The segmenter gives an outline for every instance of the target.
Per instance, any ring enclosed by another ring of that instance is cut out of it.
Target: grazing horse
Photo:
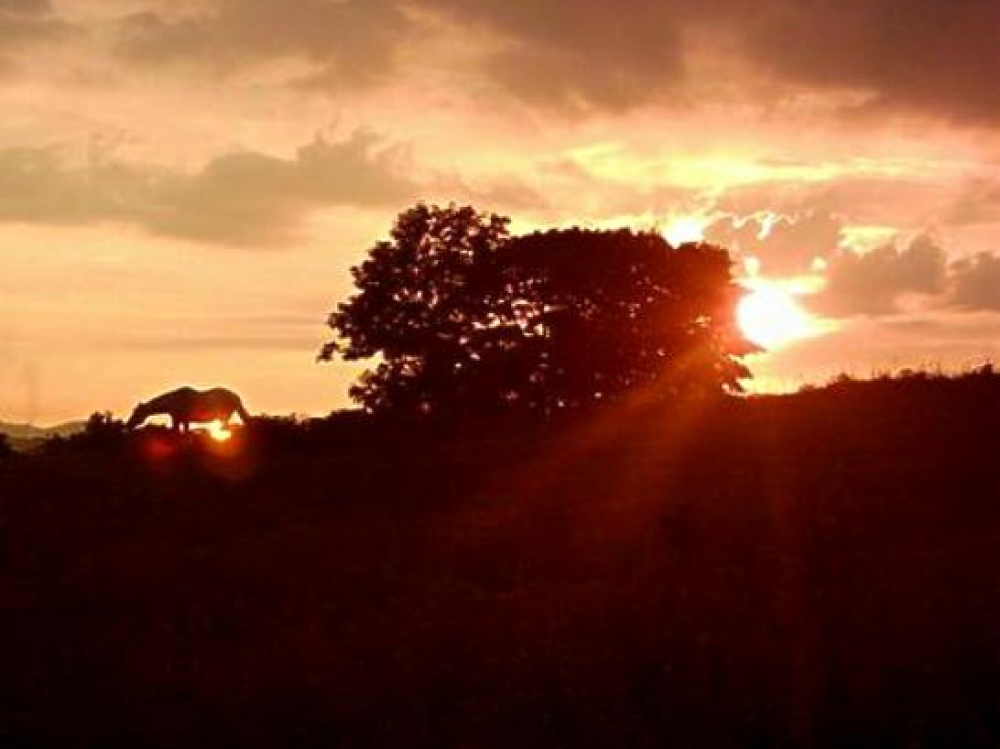
[[[249,425],[251,417],[237,394],[225,388],[217,388],[201,391],[188,387],[182,387],[159,396],[147,402],[140,403],[134,410],[126,425],[129,430],[139,426],[152,415],[163,414],[169,415],[172,421],[172,427],[175,431],[189,432],[191,422],[200,423],[220,421],[227,426],[234,413],[238,414],[244,425]]]

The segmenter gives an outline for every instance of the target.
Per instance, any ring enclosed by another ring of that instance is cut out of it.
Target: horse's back
[[[205,398],[219,402],[225,402],[240,403],[241,399],[239,395],[230,389],[222,387],[215,387],[199,393]]]
[[[218,401],[229,400],[240,400],[239,396],[233,391],[227,388],[221,387],[215,387],[203,390],[197,389],[190,386],[183,386],[170,391],[160,396],[160,398],[181,400],[185,399],[198,400]]]
[[[189,386],[183,386],[169,391],[158,396],[158,399],[165,400],[180,400],[189,398],[198,394],[197,390]]]

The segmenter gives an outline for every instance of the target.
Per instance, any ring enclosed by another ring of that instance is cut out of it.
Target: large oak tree
[[[331,314],[328,321],[336,336],[320,351],[320,358],[371,359],[376,362],[351,389],[351,396],[370,411],[436,412],[512,407],[546,411],[619,398],[638,391],[669,397],[700,391],[739,390],[739,380],[750,374],[739,358],[753,350],[734,325],[734,308],[740,291],[731,278],[729,253],[708,244],[690,244],[675,248],[654,232],[558,230],[510,238],[507,219],[468,207],[419,205],[399,215],[389,240],[377,243],[361,265],[352,269],[356,292]]]

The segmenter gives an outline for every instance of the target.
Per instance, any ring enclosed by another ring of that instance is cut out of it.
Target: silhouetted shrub
[[[94,412],[89,418],[82,432],[72,436],[71,440],[78,444],[98,447],[122,442],[126,434],[126,428],[124,422],[115,418],[111,412]]]

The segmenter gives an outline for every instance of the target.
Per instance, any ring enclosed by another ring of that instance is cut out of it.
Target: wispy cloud
[[[84,224],[110,220],[134,224],[158,235],[238,246],[275,246],[292,242],[303,219],[311,210],[333,206],[399,206],[418,195],[417,185],[408,177],[406,148],[386,143],[369,132],[357,132],[346,140],[332,142],[319,138],[300,148],[291,159],[250,151],[233,152],[215,158],[194,173],[180,173],[147,164],[104,162],[73,166],[65,163],[54,148],[11,148],[0,152],[0,220],[47,224]]]

